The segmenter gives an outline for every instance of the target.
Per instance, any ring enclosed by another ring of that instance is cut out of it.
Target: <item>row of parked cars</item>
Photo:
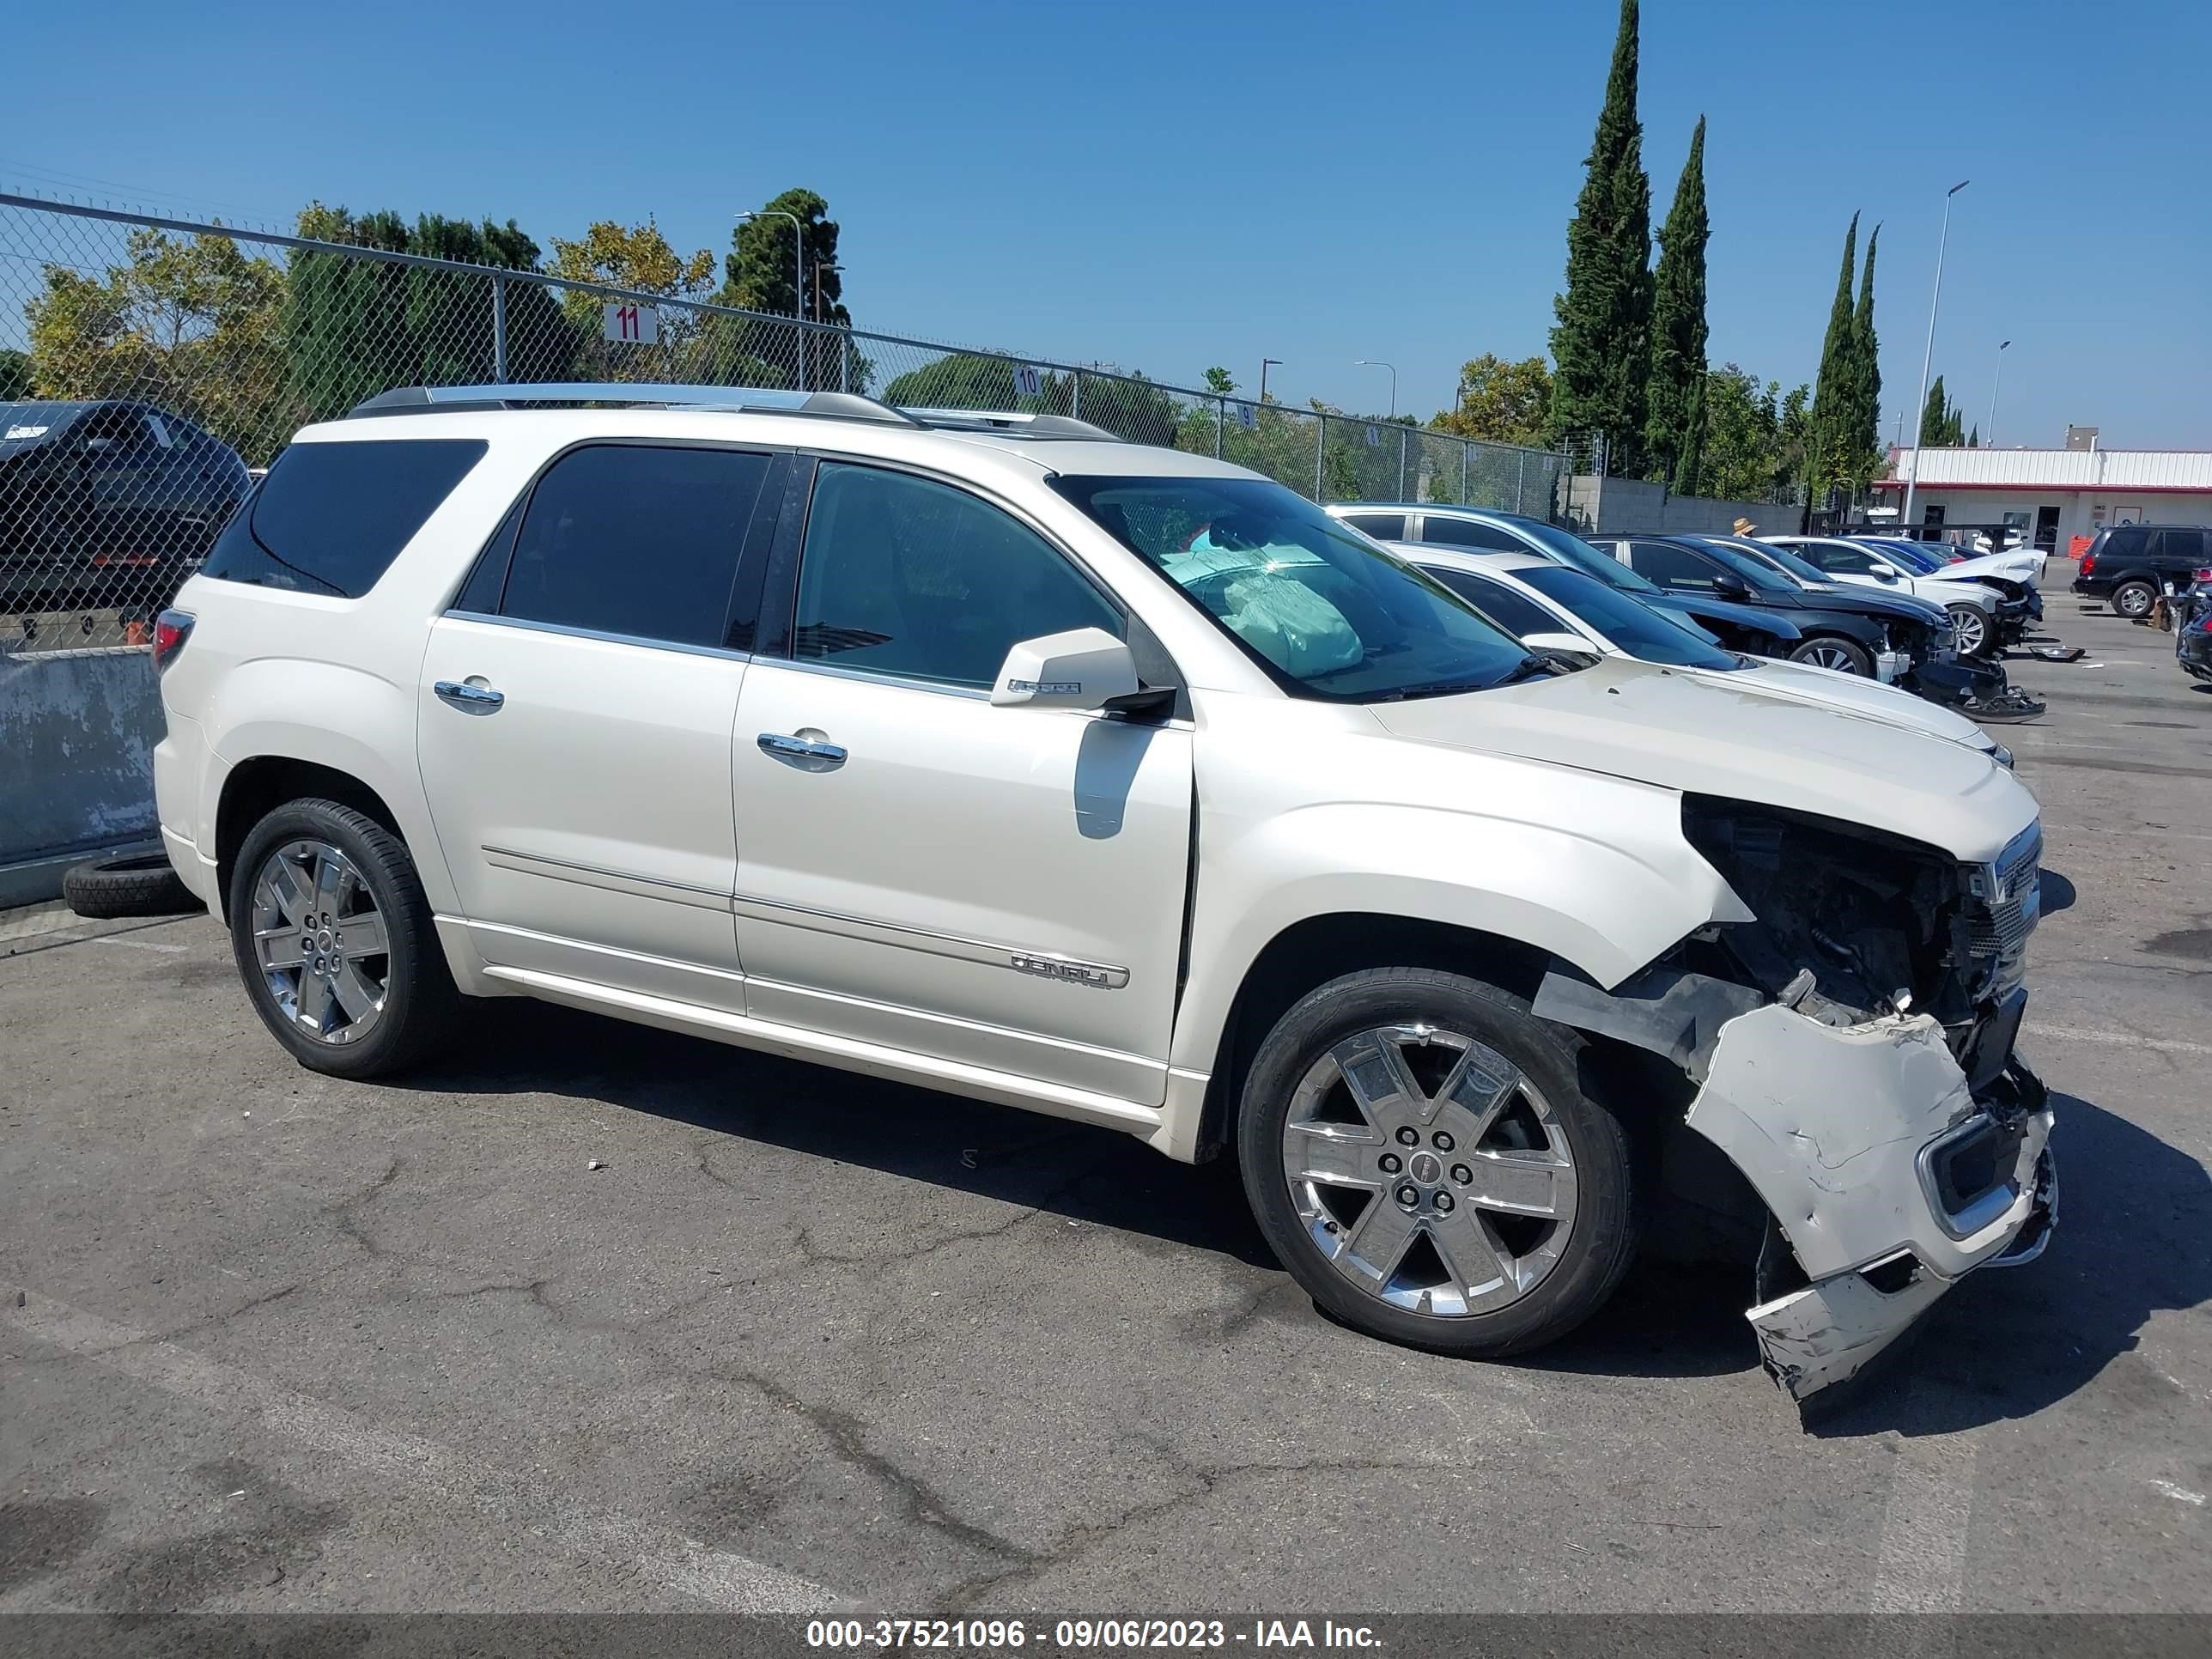
[[[154,649],[167,730],[154,757],[161,835],[178,875],[228,925],[245,992],[278,1044],[309,1069],[365,1079],[413,1066],[465,1025],[472,998],[520,995],[1105,1127],[1184,1161],[1233,1156],[1256,1223],[1291,1275],[1337,1319],[1380,1337],[1466,1356],[1509,1355],[1558,1338],[1606,1303],[1646,1238],[1740,1261],[1752,1329],[1773,1376],[1801,1401],[1856,1374],[1966,1273],[2033,1259],[2049,1237],[2053,1195],[2047,1091],[2016,1051],[2042,846],[2038,805],[1985,733],[1906,689],[1955,672],[1946,610],[1905,592],[1796,576],[1784,550],[1720,539],[1623,538],[1608,552],[1505,516],[1414,506],[1364,534],[1365,506],[1326,510],[1258,474],[1052,416],[897,409],[860,397],[697,386],[536,386],[399,390],[299,434],[157,623]]]
[[[1492,556],[1517,553],[1576,569],[1639,608],[1677,624],[1658,649],[1674,649],[1674,634],[1685,627],[1707,651],[1792,662],[1902,690],[1984,720],[2021,720],[2042,710],[2013,691],[1996,655],[2041,619],[2039,556],[2027,552],[1942,563],[1936,554],[1882,538],[1615,534],[1584,538],[1544,522],[1484,508],[1341,502],[1328,509],[1346,523],[1399,546],[1434,574],[1462,588]],[[1905,699],[1888,699],[1885,705],[1904,717]],[[1592,590],[1576,584],[1572,592],[1586,602]],[[1847,696],[1833,678],[1815,682]]]

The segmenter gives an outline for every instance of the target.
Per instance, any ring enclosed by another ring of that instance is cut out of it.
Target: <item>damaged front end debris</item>
[[[1966,1272],[2032,1261],[2045,1245],[2056,1213],[2047,1090],[2012,1050],[2027,996],[2021,981],[2026,939],[2036,922],[2040,829],[2032,824],[1992,862],[1963,866],[1923,845],[1830,820],[1691,796],[1685,800],[1685,831],[1753,912],[1753,922],[1711,926],[1609,993],[1567,971],[1548,974],[1534,1004],[1538,1015],[1666,1057],[1697,1087],[1681,1122],[1729,1158],[1769,1215],[1749,1317],[1770,1374],[1800,1402],[1860,1372]]]

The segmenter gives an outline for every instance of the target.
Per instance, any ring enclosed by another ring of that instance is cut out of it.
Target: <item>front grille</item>
[[[1967,873],[1972,900],[1967,915],[1970,955],[1992,964],[1999,990],[2017,983],[2023,975],[2025,946],[2039,918],[2039,865],[2042,839],[2039,820],[2009,843],[1991,864],[1971,866]]]

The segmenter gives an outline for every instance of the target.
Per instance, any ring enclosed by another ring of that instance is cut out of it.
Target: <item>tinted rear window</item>
[[[289,447],[218,539],[202,569],[204,574],[239,582],[355,599],[369,592],[402,549],[487,450],[483,441],[433,439],[315,442]]]

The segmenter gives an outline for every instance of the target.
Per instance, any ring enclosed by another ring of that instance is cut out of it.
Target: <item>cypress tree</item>
[[[1641,131],[1637,112],[1638,0],[1623,0],[1607,89],[1568,240],[1565,289],[1555,300],[1556,325],[1550,335],[1555,369],[1547,433],[1554,441],[1594,432],[1604,434],[1609,455],[1608,471],[1632,476],[1644,425],[1644,392],[1650,366],[1650,185],[1640,159]]]
[[[1812,437],[1814,451],[1809,469],[1810,481],[1816,504],[1829,487],[1845,474],[1856,380],[1852,283],[1858,216],[1856,212],[1848,228],[1837,288],[1823,347],[1812,408]]]
[[[1957,417],[1949,404],[1942,374],[1937,374],[1929,385],[1920,422],[1921,441],[1923,446],[1933,447],[1954,447],[1957,441],[1951,431]]]
[[[1869,235],[1861,273],[1859,295],[1853,325],[1854,383],[1855,403],[1851,433],[1852,483],[1863,488],[1881,465],[1882,452],[1880,428],[1881,378],[1879,365],[1878,343],[1873,319],[1875,271],[1880,224]]]
[[[1696,417],[1706,374],[1706,251],[1710,231],[1703,173],[1705,119],[1699,117],[1670,211],[1658,235],[1660,252],[1653,282],[1644,443],[1650,477],[1689,494],[1699,470],[1698,449],[1702,437]]]

